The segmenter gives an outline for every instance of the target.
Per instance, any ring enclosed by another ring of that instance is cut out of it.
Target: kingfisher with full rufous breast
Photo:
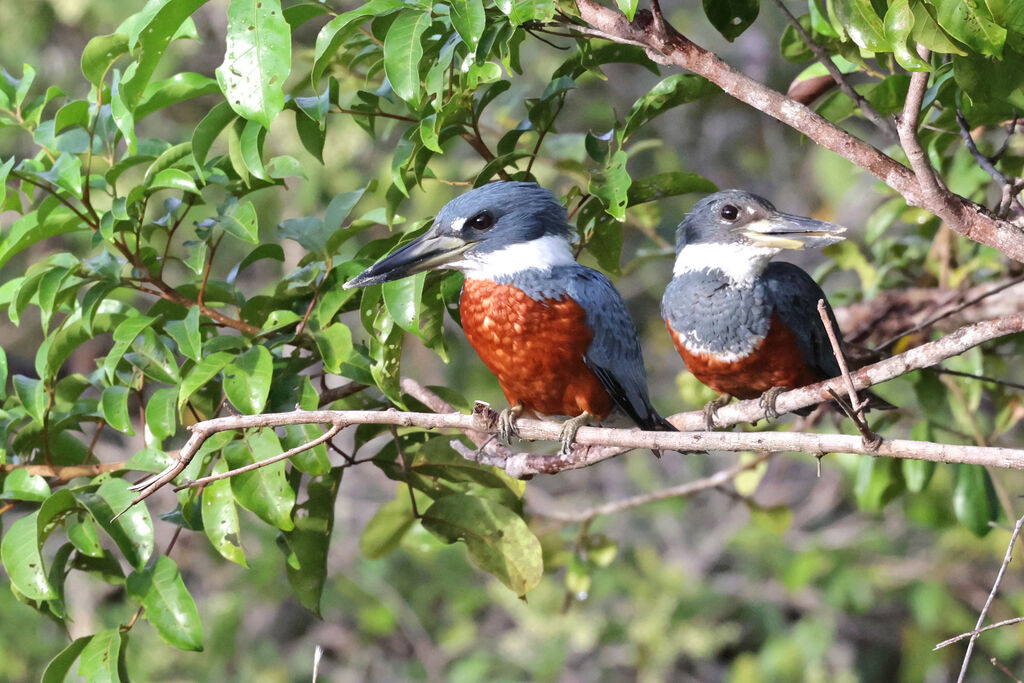
[[[775,398],[781,392],[839,376],[841,372],[816,304],[822,299],[836,336],[842,339],[835,317],[820,286],[804,271],[791,263],[770,261],[780,251],[822,247],[842,240],[845,228],[831,223],[778,211],[767,199],[739,190],[724,190],[700,200],[678,226],[673,277],[663,296],[661,310],[671,337],[689,372],[722,396],[705,406],[705,420],[709,429],[713,427],[714,411],[733,397],[744,399],[761,398],[767,417],[776,417]],[[890,410],[894,406],[866,390],[867,407]],[[809,414],[811,407],[794,412]]]
[[[345,284],[345,288],[373,285],[429,270],[456,269],[465,275],[460,301],[460,320],[468,340],[498,381],[510,407],[499,414],[498,433],[506,442],[518,434],[514,421],[521,415],[568,416],[560,435],[562,453],[568,453],[579,427],[605,418],[617,407],[644,430],[675,431],[674,427],[651,406],[637,331],[618,291],[604,275],[575,261],[569,240],[573,232],[565,208],[551,192],[534,183],[504,181],[487,184],[455,198],[440,210],[429,230]]]

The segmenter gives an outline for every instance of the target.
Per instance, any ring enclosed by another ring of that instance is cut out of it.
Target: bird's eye
[[[730,204],[726,204],[720,208],[720,216],[724,219],[730,221],[736,220],[739,214],[739,209],[734,205]]]
[[[467,226],[477,231],[482,231],[491,228],[494,224],[495,220],[492,214],[488,211],[483,211],[468,219],[465,224]]]

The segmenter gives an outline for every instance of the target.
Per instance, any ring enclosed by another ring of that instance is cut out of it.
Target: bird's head
[[[549,267],[573,260],[568,241],[572,231],[565,209],[551,192],[531,182],[495,182],[472,190],[452,200],[441,209],[430,228],[421,236],[400,248],[345,284],[345,288],[361,287],[398,279],[422,271],[450,268],[466,271],[511,272],[530,267]]]
[[[756,274],[763,270],[770,258],[783,250],[797,250],[822,247],[842,240],[845,228],[828,222],[778,211],[769,201],[759,196],[739,190],[724,190],[705,197],[694,206],[677,228],[675,272],[716,269],[735,275],[734,279],[747,279],[741,275]]]

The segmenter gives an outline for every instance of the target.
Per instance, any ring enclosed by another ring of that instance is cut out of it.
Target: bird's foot
[[[715,419],[718,409],[726,405],[732,400],[732,396],[728,394],[723,394],[706,404],[703,409],[703,414],[706,431],[713,431],[715,427]]]
[[[506,444],[511,444],[513,438],[519,438],[520,434],[515,422],[518,417],[524,412],[524,406],[520,403],[517,404],[501,411],[498,416],[497,437]]]
[[[764,411],[765,419],[774,419],[780,417],[776,407],[776,401],[779,395],[787,391],[787,387],[773,387],[763,393],[759,399],[759,405]]]
[[[585,426],[597,417],[585,411],[577,417],[566,420],[563,424],[560,436],[560,441],[561,445],[560,452],[561,455],[569,455],[575,442],[575,437],[580,427]]]

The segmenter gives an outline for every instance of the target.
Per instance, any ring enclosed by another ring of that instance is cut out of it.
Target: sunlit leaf
[[[284,107],[284,86],[291,69],[291,40],[290,29],[282,14],[280,0],[231,0],[228,11],[227,43],[224,62],[216,69],[217,80],[231,106],[239,116],[260,123],[264,129],[269,129],[271,122]]]

